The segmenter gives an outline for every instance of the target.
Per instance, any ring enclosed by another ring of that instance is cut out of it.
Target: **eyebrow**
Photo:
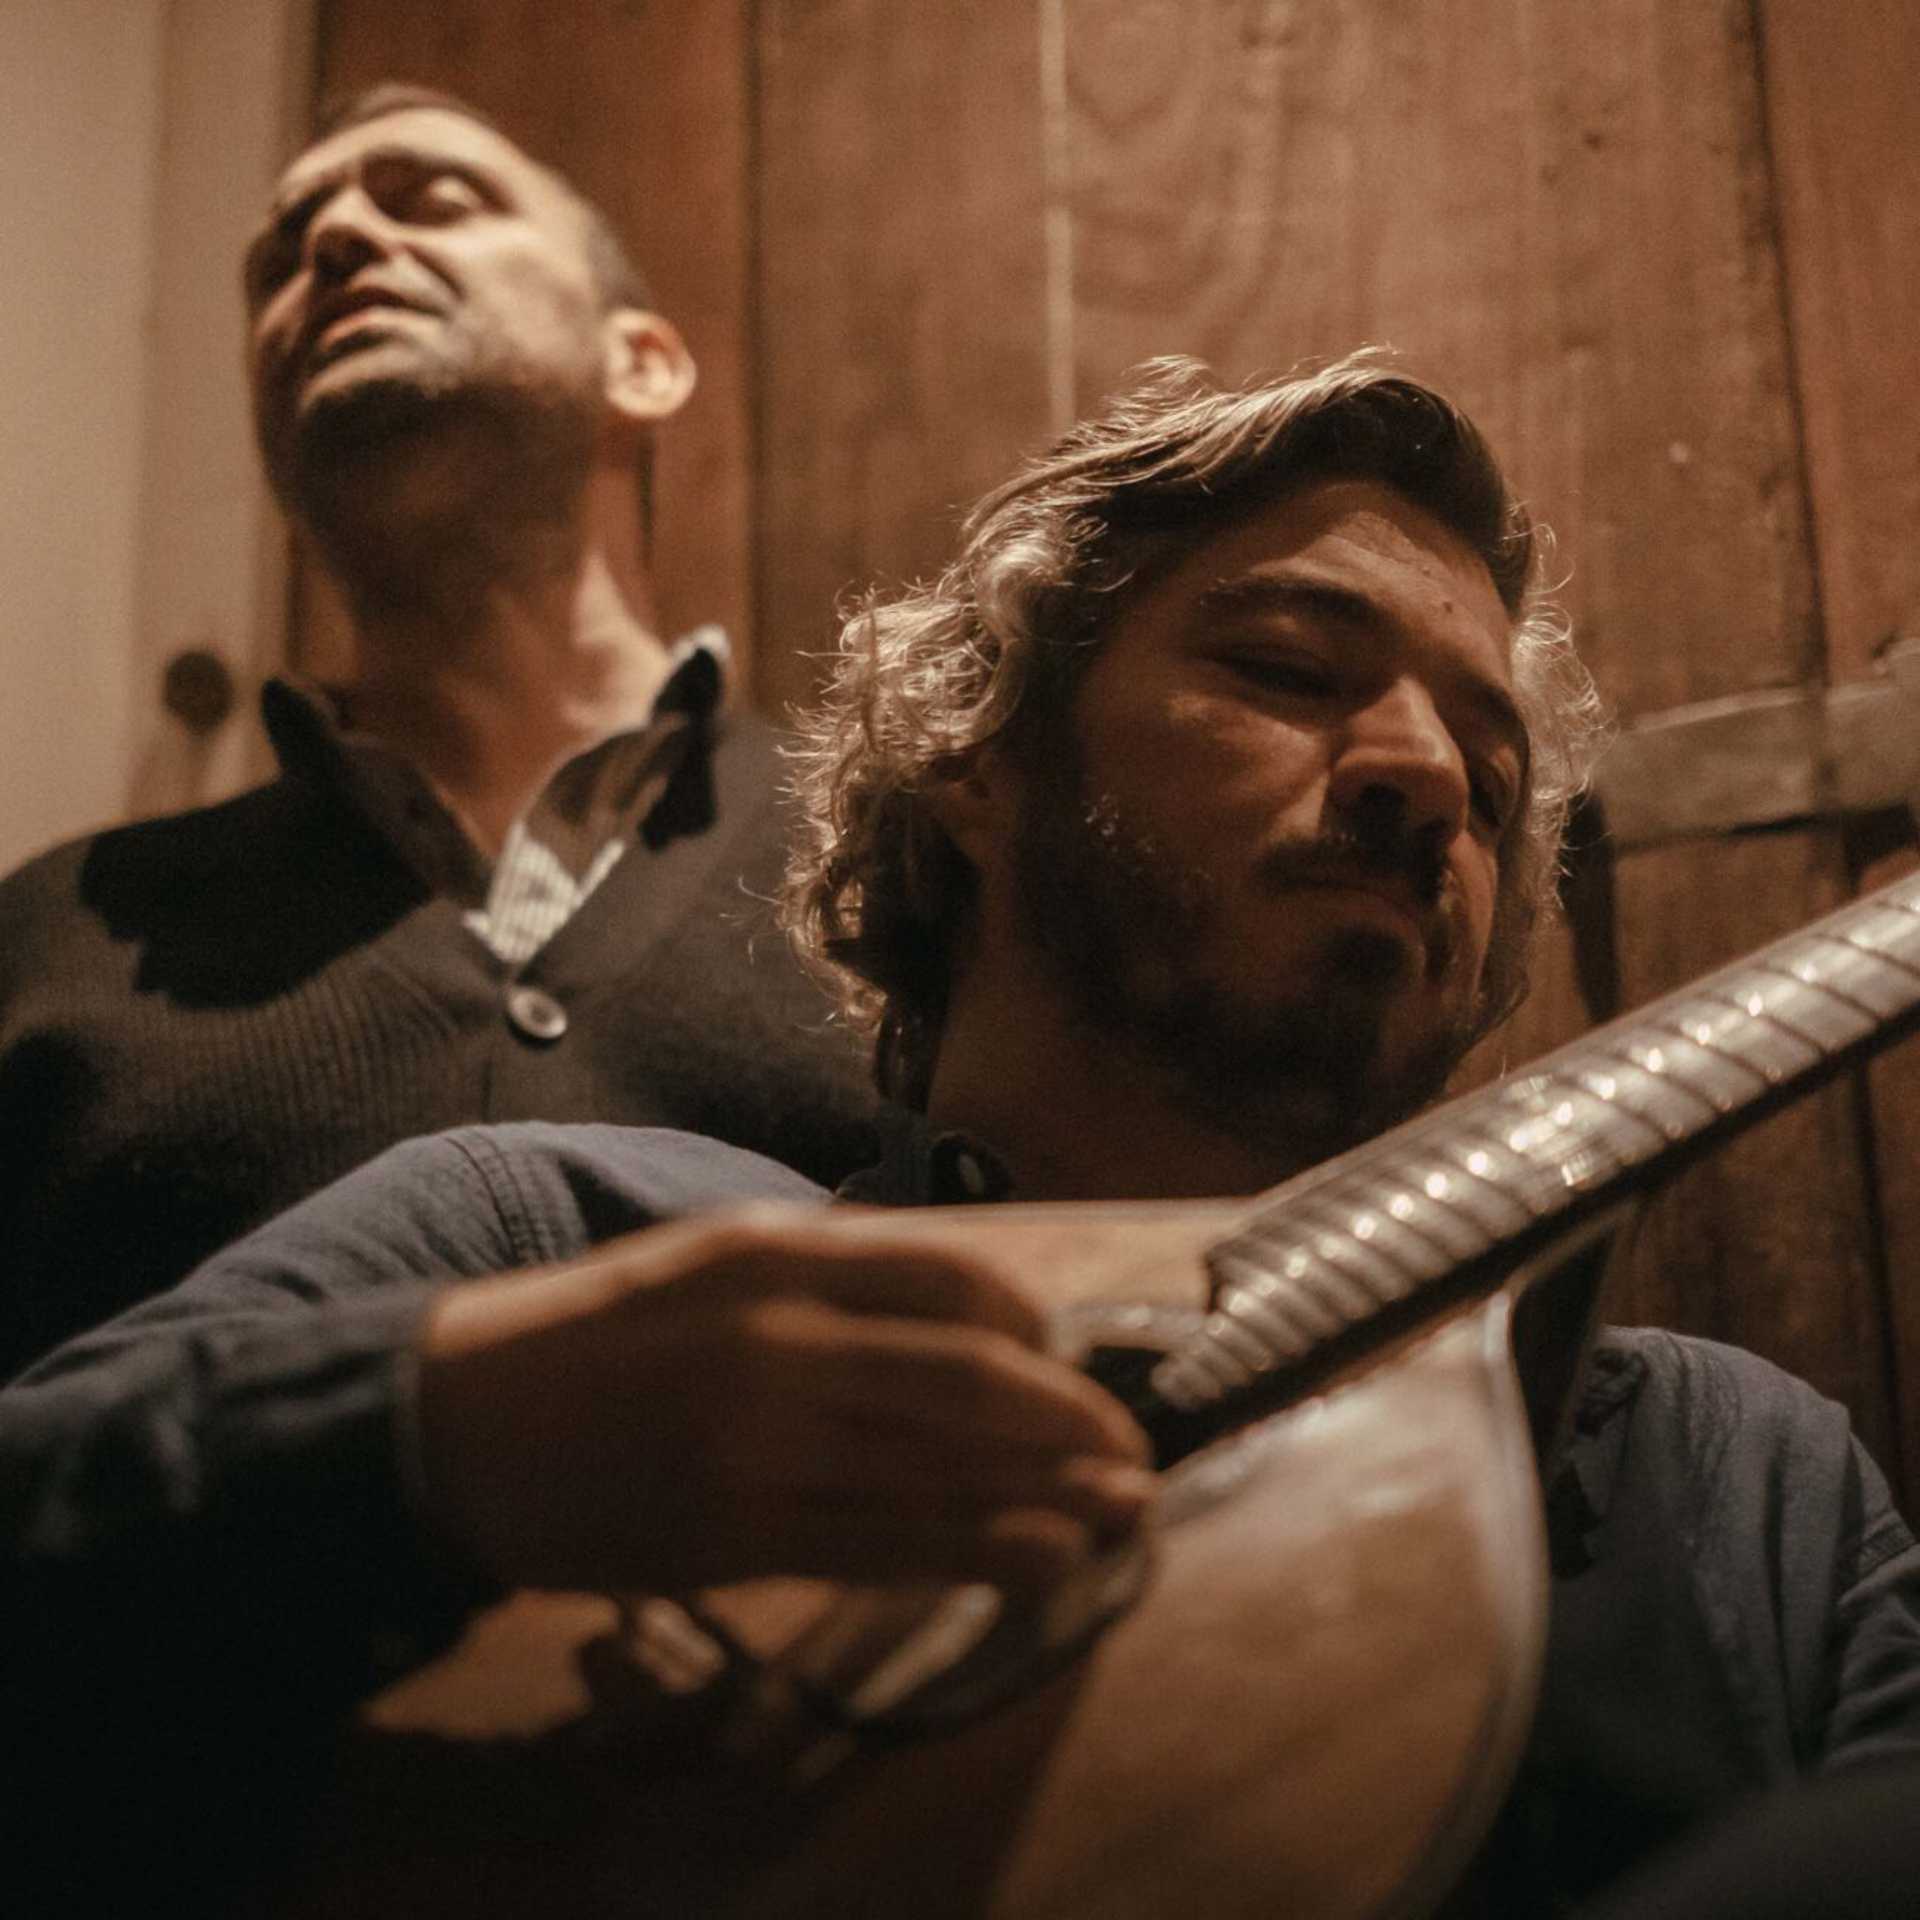
[[[1203,617],[1244,617],[1271,614],[1292,614],[1377,633],[1397,633],[1401,626],[1385,608],[1363,592],[1320,579],[1261,572],[1221,581],[1201,594],[1197,607]],[[1470,670],[1451,677],[1454,687],[1519,754],[1524,772],[1531,764],[1531,735],[1515,699],[1505,687]]]

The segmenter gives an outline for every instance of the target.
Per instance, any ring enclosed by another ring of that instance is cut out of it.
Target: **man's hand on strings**
[[[857,1582],[928,1578],[1044,1586],[1138,1525],[1152,1494],[1145,1439],[1120,1404],[1074,1369],[1045,1355],[1043,1319],[984,1236],[966,1249],[812,1209],[759,1206],[647,1230],[562,1266],[450,1287],[431,1311],[420,1348],[420,1440],[431,1521],[508,1584],[679,1591],[767,1574],[817,1575]]]

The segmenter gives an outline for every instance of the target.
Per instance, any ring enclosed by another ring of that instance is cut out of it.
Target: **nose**
[[[305,236],[308,261],[318,274],[343,280],[372,260],[385,257],[391,250],[391,226],[380,207],[358,182],[347,182],[314,213]]]
[[[1470,780],[1462,752],[1427,689],[1419,681],[1403,677],[1348,717],[1329,778],[1328,806],[1349,826],[1376,826],[1393,820],[1399,832],[1445,848],[1466,826],[1471,802]]]

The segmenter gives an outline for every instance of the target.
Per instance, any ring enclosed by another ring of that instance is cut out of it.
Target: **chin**
[[[1243,1007],[1216,1023],[1210,1071],[1241,1083],[1244,1092],[1260,1084],[1289,1091],[1282,1103],[1297,1113],[1301,1103],[1326,1115],[1328,1152],[1359,1142],[1439,1099],[1476,1035],[1469,1010],[1439,996],[1406,961],[1390,971],[1378,954],[1368,956],[1376,971],[1356,963],[1335,983],[1323,978],[1307,994]]]
[[[1282,964],[1258,964],[1260,956],[1251,946],[1229,955],[1214,971],[1215,984],[1209,991],[1221,1004],[1239,1008],[1238,1020],[1250,1029],[1294,1029],[1317,1022],[1376,1035],[1396,1023],[1396,1010],[1433,1000],[1435,989],[1426,977],[1425,954],[1400,934],[1381,927],[1347,925],[1312,942],[1302,951],[1298,945]]]
[[[303,471],[331,471],[370,455],[384,455],[397,450],[435,425],[442,411],[439,393],[416,373],[369,365],[339,368],[340,378],[311,381],[301,400],[294,430],[294,458]]]
[[[331,408],[375,404],[392,405],[410,396],[417,405],[443,396],[454,384],[445,370],[422,354],[417,343],[399,337],[371,342],[357,342],[309,371],[300,390],[299,411],[303,419]]]
[[[1377,925],[1344,925],[1325,942],[1322,969],[1333,992],[1358,991],[1388,995],[1407,992],[1425,979],[1428,971],[1427,949],[1404,930]]]

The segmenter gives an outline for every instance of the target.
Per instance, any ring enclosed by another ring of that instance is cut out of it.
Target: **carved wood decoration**
[[[1810,8],[1797,0],[1604,0],[1579,10],[1495,0],[1416,10],[1363,0],[991,0],[964,7],[857,0],[571,0],[570,5],[444,0],[429,10],[323,0],[318,67],[323,90],[394,74],[463,91],[574,173],[627,230],[702,362],[702,395],[665,441],[661,554],[672,616],[751,625],[755,694],[770,709],[806,693],[840,593],[936,567],[949,551],[956,509],[1149,354],[1192,351],[1235,376],[1377,340],[1397,346],[1480,417],[1561,541],[1585,652],[1625,715],[1753,689],[1861,677],[1880,638],[1920,612],[1920,482],[1904,400],[1920,370],[1920,150],[1907,135],[1903,85],[1920,31],[1899,7]],[[1614,1311],[1749,1345],[1844,1399],[1883,1462],[1920,1489],[1920,1184],[1907,1178],[1920,1111],[1920,1062],[1912,1049],[1785,1112],[1698,1168],[1654,1208]],[[1849,898],[1863,857],[1829,828],[1632,855],[1619,874],[1626,1004],[1638,1004]],[[1533,1003],[1481,1077],[1572,1036],[1582,1023],[1564,951],[1552,949]]]

